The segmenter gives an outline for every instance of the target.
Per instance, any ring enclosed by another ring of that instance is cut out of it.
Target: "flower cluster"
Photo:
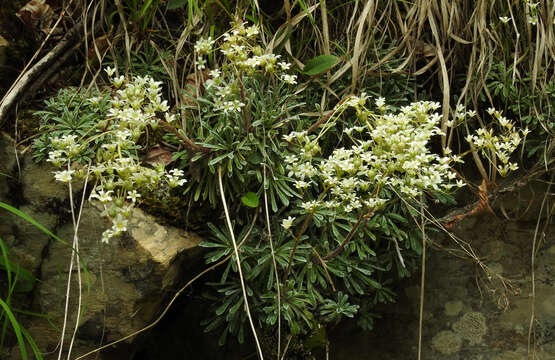
[[[534,2],[530,0],[525,0],[524,2],[526,7],[525,12],[527,15],[527,19],[529,24],[533,25],[537,25],[538,19],[538,7],[539,3],[538,2]]]
[[[210,77],[205,83],[205,87],[214,98],[214,110],[229,114],[239,113],[246,104],[241,89],[243,85],[242,80],[243,75],[252,76],[258,73],[274,76],[283,82],[289,84],[296,84],[296,75],[286,73],[290,68],[292,64],[279,60],[281,56],[265,52],[256,42],[260,29],[255,25],[247,27],[244,22],[240,22],[231,31],[224,34],[219,50],[226,60],[222,65],[222,69],[212,69],[209,73]],[[198,40],[195,45],[196,59],[195,63],[198,70],[204,70],[207,66],[206,56],[215,51],[213,47],[215,41],[209,38]]]
[[[447,121],[446,125],[451,128],[455,128],[459,125],[464,123],[466,119],[471,119],[476,117],[476,112],[472,110],[467,111],[464,105],[460,104],[456,107],[453,119]]]
[[[74,135],[68,135],[51,139],[54,150],[50,152],[48,161],[58,167],[67,166],[67,170],[62,170],[54,172],[56,180],[69,183],[75,175],[84,175],[87,171],[94,176],[96,183],[88,199],[97,199],[104,207],[103,215],[108,217],[112,222],[112,227],[103,233],[102,242],[108,242],[110,238],[119,235],[127,229],[127,223],[133,208],[141,196],[137,190],[152,188],[164,180],[171,188],[185,184],[183,171],[175,169],[166,174],[163,164],[152,168],[144,167],[137,159],[136,152],[138,148],[136,142],[142,134],[147,126],[156,127],[158,121],[156,112],[168,112],[167,101],[162,100],[160,84],[148,76],[144,77],[137,76],[128,82],[123,78],[114,76],[114,69],[108,68],[106,71],[110,77],[113,85],[117,90],[111,98],[107,121],[98,125],[97,132],[81,139]],[[101,145],[96,149],[96,161],[81,169],[72,161],[91,142]]]
[[[420,196],[424,190],[445,191],[465,185],[462,181],[454,181],[456,175],[451,169],[450,163],[462,160],[455,156],[440,156],[429,151],[429,140],[435,135],[441,135],[441,130],[437,127],[442,117],[433,111],[439,109],[439,104],[434,102],[418,102],[402,108],[399,114],[375,114],[365,109],[366,95],[360,97],[352,96],[341,104],[336,110],[355,109],[362,125],[345,129],[345,133],[351,138],[353,145],[349,148],[335,149],[332,154],[322,159],[317,159],[316,155],[320,152],[317,136],[300,132],[284,136],[286,140],[298,146],[297,154],[287,157],[286,162],[290,177],[294,178],[297,189],[303,190],[316,185],[323,195],[319,199],[305,202],[301,206],[308,212],[312,212],[321,207],[331,208],[347,212],[362,208],[372,210],[380,208],[388,199],[383,197],[381,189],[388,188],[409,197]],[[383,99],[377,99],[376,104],[379,109],[387,109]],[[336,117],[329,120],[336,121]]]
[[[499,134],[495,136],[493,128],[478,128],[474,134],[469,134],[466,138],[467,142],[472,146],[474,150],[478,151],[494,165],[501,176],[505,176],[510,172],[518,169],[518,164],[510,161],[510,155],[514,152],[525,136],[529,133],[529,129],[517,129],[512,122],[502,115],[502,112],[490,107],[487,111],[489,115],[493,116],[499,128]]]

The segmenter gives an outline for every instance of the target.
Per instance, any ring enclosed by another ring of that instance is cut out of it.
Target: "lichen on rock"
[[[471,345],[482,344],[483,338],[487,331],[486,320],[483,314],[479,312],[468,312],[461,317],[452,327],[454,332],[462,338],[469,341]]]
[[[444,308],[445,306],[445,310],[444,312],[446,316],[458,316],[463,309],[464,305],[462,301],[458,300],[456,301],[450,301],[445,303]]]
[[[447,355],[456,353],[460,351],[462,347],[463,342],[461,337],[452,331],[448,330],[444,330],[435,335],[432,340],[432,347],[437,351],[443,354]]]

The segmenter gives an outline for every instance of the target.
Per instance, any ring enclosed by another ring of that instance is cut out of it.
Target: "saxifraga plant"
[[[196,84],[188,89],[190,105],[182,109],[179,121],[159,95],[160,85],[149,77],[136,77],[131,81],[113,75],[114,69],[107,70],[117,91],[110,101],[108,116],[91,136],[67,135],[50,139],[56,150],[49,152],[49,161],[69,167],[56,173],[57,180],[69,182],[83,171],[72,163],[85,145],[102,138],[105,142],[96,147],[96,161],[90,169],[100,181],[91,196],[102,202],[114,225],[104,236],[104,241],[125,231],[127,215],[139,196],[134,188],[142,184],[151,186],[166,176],[170,186],[180,185],[185,181],[179,178],[187,171],[191,180],[183,193],[188,200],[209,202],[213,206],[223,205],[225,211],[234,210],[235,222],[208,224],[214,238],[202,245],[212,249],[207,255],[207,263],[213,263],[233,254],[214,290],[221,294],[215,304],[215,316],[205,322],[207,330],[222,328],[221,344],[231,333],[244,340],[244,322],[252,317],[242,310],[248,299],[257,327],[270,332],[284,324],[284,332],[294,335],[306,334],[322,325],[335,324],[344,316],[353,317],[362,307],[359,324],[365,328],[372,327],[371,309],[376,303],[394,301],[391,285],[396,277],[409,275],[423,242],[420,229],[413,225],[428,198],[448,199],[451,190],[464,184],[451,169],[451,164],[462,160],[445,148],[442,156],[429,151],[432,136],[444,135],[440,128],[439,104],[431,102],[413,103],[394,112],[381,97],[370,103],[366,94],[347,96],[317,121],[309,121],[298,114],[303,103],[295,96],[296,76],[287,72],[292,66],[257,45],[258,28],[239,22],[218,44],[219,52],[214,50],[214,39],[201,39],[195,44]],[[137,141],[145,129],[155,129],[160,124],[172,133],[165,138],[183,148],[173,155],[183,169],[164,175],[163,168],[145,169],[137,161]],[[495,138],[492,130],[482,130],[468,138],[476,151],[480,151],[493,162],[503,158],[501,171],[507,172],[516,168],[507,158],[521,140],[511,134],[509,121],[492,111],[507,133]],[[258,210],[271,210],[272,220],[258,221]],[[229,199],[230,207],[219,203],[218,195]],[[245,276],[239,280],[240,268]]]
[[[35,140],[33,147],[34,149],[33,156],[36,161],[41,161],[48,157],[49,152],[53,150],[51,139],[56,137],[75,136],[79,138],[92,135],[100,122],[104,121],[108,113],[110,94],[106,92],[103,93],[95,89],[91,89],[88,93],[85,89],[70,87],[59,90],[56,96],[45,101],[45,109],[34,113],[35,116],[39,117],[39,131],[44,132],[40,137]],[[84,149],[77,160],[83,163],[88,162],[95,153],[88,149]]]
[[[213,39],[200,39],[196,45],[197,83],[186,92],[192,104],[183,109],[182,123],[163,123],[172,133],[166,139],[182,146],[182,150],[174,154],[191,180],[184,193],[189,199],[218,205],[218,169],[224,169],[224,190],[236,217],[233,224],[240,247],[239,255],[250,306],[259,327],[271,332],[283,321],[289,334],[303,335],[322,325],[333,324],[345,316],[353,317],[360,307],[365,309],[358,323],[364,328],[372,328],[372,309],[377,303],[395,301],[391,286],[396,278],[409,275],[421,251],[423,236],[414,223],[423,199],[451,201],[450,192],[464,184],[451,169],[452,164],[463,160],[448,149],[440,156],[429,151],[432,137],[442,135],[438,102],[417,102],[394,110],[381,97],[370,103],[366,95],[346,97],[316,121],[309,121],[295,113],[304,105],[294,94],[295,77],[284,72],[291,66],[274,55],[263,51],[255,42],[256,28],[239,23],[230,33],[226,33],[216,52]],[[245,301],[234,255],[218,281],[212,284],[219,295],[214,305],[215,316],[205,321],[206,330],[223,329],[219,343],[224,343],[230,333],[244,341],[247,314],[242,311]],[[221,224],[209,224],[214,238],[202,245],[212,250],[205,256],[210,265],[234,253],[232,229]],[[491,144],[496,157],[503,151],[503,175],[517,167],[509,164],[507,156],[518,146],[521,137],[507,134],[495,139]],[[273,215],[269,225],[257,220],[256,214],[261,198],[267,197]],[[494,136],[492,130],[483,130],[476,135],[468,134],[476,150],[488,155],[482,135]],[[207,65],[217,66],[220,53],[224,54],[218,68],[208,71]]]

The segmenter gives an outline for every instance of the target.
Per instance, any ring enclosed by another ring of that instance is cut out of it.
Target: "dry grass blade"
[[[329,27],[328,22],[327,9],[326,0],[321,0],[320,4],[320,8],[322,19],[322,28],[323,42],[322,46],[324,55],[325,54],[330,54],[330,42]]]
[[[131,62],[131,43],[129,33],[127,27],[127,18],[126,20],[124,9],[122,3],[121,5],[121,0],[115,0],[116,7],[121,20],[121,24],[123,27],[125,42],[125,46],[127,58],[127,65],[126,70]]]
[[[429,10],[428,15],[429,25],[436,43],[437,58],[438,58],[440,65],[440,76],[442,83],[443,100],[442,105],[442,112],[441,129],[443,134],[441,139],[443,148],[446,144],[447,122],[449,118],[450,110],[450,87],[449,76],[447,72],[447,66],[443,54],[442,45],[439,34],[438,29],[436,25],[435,19],[432,14],[431,10]]]
[[[226,223],[230,234],[234,249],[234,254],[236,259],[237,267],[238,272],[240,280],[244,303],[244,306],[255,341],[258,354],[260,360],[263,360],[263,354],[251,314],[250,312],[247,293],[245,283],[242,272],[241,262],[238,250],[238,246],[235,238],[234,231],[232,226],[227,204],[222,183],[222,172],[221,167],[218,167],[218,181],[220,193],[225,214],[226,219]]]
[[[176,71],[176,61],[174,61],[174,66],[168,65],[166,61],[162,55],[162,51],[154,41],[150,40],[150,45],[154,48],[158,55],[162,65],[166,71],[171,81],[171,89],[172,93],[178,107],[180,104],[181,96],[180,91],[181,87]]]
[[[301,12],[280,26],[276,31],[272,39],[267,46],[266,49],[267,52],[273,52],[275,48],[279,46],[284,40],[288,38],[290,30],[296,26],[306,17],[314,11],[320,4],[318,3],[311,6],[305,11]]]
[[[356,33],[351,62],[352,70],[352,75],[351,92],[355,92],[357,83],[359,78],[360,57],[366,53],[369,44],[370,38],[368,37],[365,42],[362,41],[363,37],[363,32],[366,22],[368,22],[367,28],[370,29],[372,26],[376,9],[374,0],[369,0],[365,5],[360,16]]]

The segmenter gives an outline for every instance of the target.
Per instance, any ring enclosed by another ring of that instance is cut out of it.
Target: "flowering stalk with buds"
[[[518,163],[510,161],[510,156],[517,148],[530,132],[528,128],[522,129],[518,128],[499,111],[494,108],[488,108],[486,112],[493,118],[491,124],[495,125],[488,127],[482,126],[472,132],[466,127],[468,134],[465,139],[472,148],[459,156],[463,156],[470,152],[480,153],[487,161],[491,167],[489,174],[482,173],[482,176],[487,180],[494,181],[497,173],[504,177],[508,175],[510,172],[518,169]],[[468,111],[460,104],[456,109],[455,116],[453,120],[448,121],[447,125],[453,129],[476,117],[475,111]]]
[[[225,188],[231,198],[239,198],[247,191],[259,192],[262,175],[261,163],[274,168],[273,176],[268,179],[273,208],[277,209],[277,198],[286,204],[295,190],[289,191],[282,162],[282,150],[275,141],[299,122],[294,109],[302,105],[295,101],[294,86],[297,82],[297,76],[291,73],[291,64],[283,60],[281,56],[265,51],[259,44],[259,29],[257,25],[248,25],[244,22],[237,22],[232,29],[217,39],[201,38],[194,44],[195,56],[196,83],[194,89],[185,89],[189,105],[183,108],[181,121],[171,123],[171,132],[177,136],[175,144],[184,149],[176,156],[184,170],[196,174],[195,181],[191,181],[185,191],[193,195],[193,200],[209,200],[214,208],[218,203],[218,196],[213,178],[217,168],[221,166],[227,173],[223,180]],[[264,145],[267,139],[272,139],[268,146]]]

